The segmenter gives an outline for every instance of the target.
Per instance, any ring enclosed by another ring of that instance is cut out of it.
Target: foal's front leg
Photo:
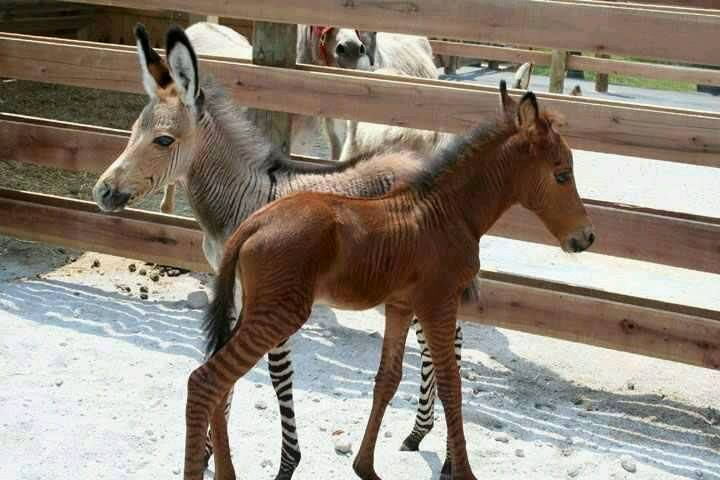
[[[371,414],[366,429],[358,454],[353,464],[354,469],[358,476],[364,480],[380,480],[374,469],[374,451],[380,427],[386,408],[396,391],[402,376],[402,364],[406,339],[412,315],[412,311],[406,308],[389,305],[386,305],[385,310],[386,320],[382,354],[379,368],[376,377]]]

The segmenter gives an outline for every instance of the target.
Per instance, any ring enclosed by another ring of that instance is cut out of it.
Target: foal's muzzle
[[[106,182],[98,182],[93,190],[93,198],[101,210],[108,212],[114,212],[119,211],[125,208],[130,200],[131,194],[121,192],[113,188]]]
[[[563,251],[570,253],[579,253],[585,251],[593,244],[595,239],[594,228],[591,226],[587,226],[568,236],[562,245]]]

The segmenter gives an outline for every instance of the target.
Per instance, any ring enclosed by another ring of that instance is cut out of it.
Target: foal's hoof
[[[372,466],[367,467],[363,464],[360,464],[356,462],[353,465],[353,469],[358,477],[363,480],[382,480],[375,472]]]
[[[400,448],[400,451],[410,451],[414,452],[418,451],[421,439],[418,439],[411,435],[405,439]]]
[[[446,459],[441,470],[440,476],[440,480],[451,480],[453,479],[452,474],[452,463],[448,460]]]

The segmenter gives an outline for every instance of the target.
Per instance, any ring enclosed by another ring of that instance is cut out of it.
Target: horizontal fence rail
[[[462,133],[497,114],[498,96],[496,89],[441,81],[416,82],[407,77],[373,78],[373,74],[345,75],[316,71],[292,70],[216,60],[202,60],[200,69],[214,75],[240,104],[253,108],[393,124],[403,126]],[[589,100],[570,101],[564,96],[538,94],[543,107],[554,109],[565,115],[568,121],[564,134],[573,148],[637,156],[709,166],[720,166],[720,115],[694,111]],[[49,42],[0,34],[0,72],[14,78],[139,93],[143,89],[139,80],[136,54],[130,50],[73,42]]]
[[[619,60],[576,55],[569,55],[567,61],[568,69],[610,74],[617,74],[708,85],[720,85],[720,70],[715,70],[691,67],[658,64]],[[517,48],[488,46],[445,41],[431,40],[431,45],[435,54],[456,56],[465,58],[488,59],[517,63],[533,62],[537,65],[550,65],[552,56],[550,52],[546,52]]]
[[[246,0],[235,2],[220,2],[216,0],[82,0],[83,3],[153,9],[176,10],[272,22],[343,26],[367,30],[394,32],[495,43],[523,45],[655,58],[690,63],[720,65],[720,51],[717,47],[717,33],[720,29],[720,15],[709,13],[690,13],[684,10],[653,9],[642,6],[605,5],[586,2],[535,0],[457,0],[450,2],[439,0],[410,0],[402,2],[380,2],[373,0],[354,0],[350,2],[326,0]]]
[[[674,213],[621,205],[585,199],[585,204],[598,232],[603,232],[593,249],[595,253],[612,255],[714,273],[720,273],[720,219]],[[0,131],[8,141],[0,146],[0,154],[4,158],[73,170],[84,170],[101,174],[121,152],[126,144],[129,132],[0,113]],[[498,236],[552,245],[558,244],[535,216],[526,210],[518,207],[507,212],[489,233]]]
[[[476,323],[491,324],[516,330],[702,366],[720,370],[720,312],[669,304],[640,298],[491,272],[483,272],[482,290],[487,313],[461,318]],[[202,231],[193,220],[160,214],[130,210],[120,214],[99,213],[93,203],[40,194],[0,189],[0,209],[5,215],[0,227],[0,234],[165,264],[170,264],[198,271],[209,271],[201,249]]]

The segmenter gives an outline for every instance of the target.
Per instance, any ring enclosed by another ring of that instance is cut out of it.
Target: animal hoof
[[[404,441],[400,448],[400,451],[410,451],[415,452],[419,450],[420,441],[409,435]]]
[[[453,479],[452,472],[452,465],[450,461],[446,459],[441,470],[440,476],[440,480],[451,480]]]

